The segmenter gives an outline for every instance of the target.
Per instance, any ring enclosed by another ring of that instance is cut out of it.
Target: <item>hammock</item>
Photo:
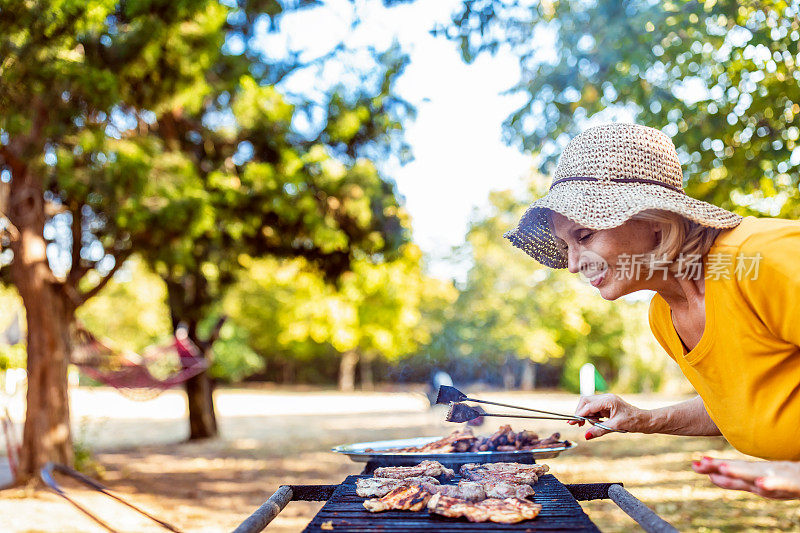
[[[116,350],[96,337],[80,324],[74,328],[71,361],[84,374],[97,381],[115,388],[125,395],[134,399],[151,399],[166,390],[182,383],[206,370],[209,364],[198,347],[190,340],[183,329],[178,330],[169,345],[147,348],[142,355]],[[157,377],[150,369],[160,369],[159,374],[168,373],[163,377]],[[172,367],[168,366],[172,358]]]

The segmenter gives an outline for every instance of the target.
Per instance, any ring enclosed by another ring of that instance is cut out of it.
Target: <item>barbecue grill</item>
[[[472,523],[462,519],[452,519],[430,514],[426,511],[389,511],[371,514],[363,506],[364,499],[356,495],[356,480],[370,475],[350,475],[339,485],[283,485],[260,507],[237,528],[234,533],[254,533],[262,531],[290,501],[327,501],[303,531],[308,533],[325,531],[366,533],[370,532],[451,531],[525,531],[529,532],[554,530],[584,532],[598,532],[598,528],[585,513],[578,502],[599,499],[611,499],[646,531],[656,533],[670,533],[678,531],[625,490],[620,483],[577,484],[565,485],[552,475],[543,475],[534,486],[535,492],[534,501],[542,505],[542,510],[536,519],[513,524],[483,523]],[[368,463],[365,472],[372,472],[377,465]]]

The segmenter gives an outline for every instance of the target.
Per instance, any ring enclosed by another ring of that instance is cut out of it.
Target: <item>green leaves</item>
[[[503,45],[520,58],[523,74],[513,91],[527,96],[527,102],[505,122],[507,139],[541,155],[541,171],[549,173],[566,140],[584,128],[588,120],[625,120],[632,115],[637,122],[665,130],[673,139],[685,165],[687,193],[744,214],[796,216],[800,202],[798,171],[800,160],[794,124],[800,98],[796,61],[800,36],[794,8],[779,0],[752,5],[725,0],[702,2],[683,0],[671,2],[603,1],[587,4],[572,2],[552,2],[533,10],[518,9],[515,1],[466,1],[447,34],[462,44],[467,60]],[[758,190],[762,177],[777,185],[773,191],[762,193],[767,202],[739,201]],[[718,169],[727,170],[725,180]]]
[[[293,113],[293,106],[287,103],[283,97],[274,86],[267,86],[259,87],[252,77],[244,77],[238,81],[240,93],[236,96],[232,106],[232,110],[237,122],[241,128],[264,134],[281,136],[287,133]]]
[[[412,354],[431,341],[432,334],[441,329],[441,323],[434,315],[434,309],[443,309],[455,300],[455,290],[451,284],[425,277],[421,269],[421,252],[415,245],[405,245],[397,259],[382,263],[360,260],[354,262],[352,271],[343,275],[337,285],[326,284],[322,273],[303,260],[244,259],[247,270],[243,272],[224,300],[224,311],[246,331],[251,347],[267,358],[304,359],[355,350],[368,359],[379,357],[392,363]]]
[[[196,324],[210,310],[239,271],[238,256],[301,256],[322,269],[328,282],[336,281],[357,257],[392,257],[408,239],[408,218],[401,212],[394,187],[367,158],[402,151],[400,120],[410,111],[393,94],[393,83],[407,61],[398,48],[372,54],[376,64],[360,75],[372,82],[353,88],[337,86],[287,98],[276,83],[304,66],[294,57],[275,59],[256,47],[264,14],[275,24],[285,8],[277,2],[248,2],[236,7],[215,0],[65,1],[52,3],[44,14],[38,2],[17,4],[0,10],[0,133],[3,145],[14,147],[13,157],[42,180],[55,210],[71,213],[73,229],[54,244],[66,249],[75,244],[72,285],[98,265],[106,254],[122,257],[135,250],[162,275],[170,288],[173,316]],[[296,131],[293,124],[312,106],[329,114],[315,117],[318,138]],[[246,37],[244,54],[226,54],[224,45],[230,36]],[[339,47],[317,63],[338,60]],[[304,1],[285,9],[303,9],[314,3]],[[2,169],[13,163],[3,152]]]

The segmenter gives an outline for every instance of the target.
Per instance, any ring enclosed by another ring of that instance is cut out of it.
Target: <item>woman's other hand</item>
[[[600,394],[602,395],[581,396],[575,414],[583,417],[597,419],[604,418],[603,424],[611,428],[625,430],[629,432],[645,432],[648,426],[649,412],[638,408],[626,402],[616,395],[612,394]],[[593,425],[584,436],[588,440],[609,433],[609,431]],[[569,423],[584,426],[584,421],[575,421]]]
[[[800,499],[800,463],[787,461],[758,461],[724,460],[705,457],[700,461],[695,461],[692,466],[695,472],[708,475],[711,482],[718,486],[728,489],[748,491],[767,498],[776,499]]]

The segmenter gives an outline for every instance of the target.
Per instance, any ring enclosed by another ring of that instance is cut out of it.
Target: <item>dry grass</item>
[[[85,428],[85,442],[102,447],[95,455],[106,471],[104,483],[125,498],[186,531],[228,531],[237,525],[282,483],[331,484],[359,471],[361,466],[327,451],[332,445],[349,442],[447,433],[453,426],[442,422],[442,411],[428,409],[422,397],[409,394],[383,395],[379,394],[295,393],[283,391],[219,391],[217,401],[223,438],[197,443],[180,443],[186,425],[173,403],[182,400],[178,392],[155,403],[127,403],[112,393],[82,390],[74,396],[73,411]],[[630,435],[612,435],[586,443],[578,430],[561,423],[526,424],[544,434],[556,430],[581,444],[571,452],[547,461],[555,475],[565,483],[621,481],[631,492],[682,531],[800,531],[800,510],[795,502],[773,502],[749,494],[718,489],[689,469],[690,461],[701,456],[742,457],[721,439]],[[0,513],[3,531],[22,532],[104,531],[63,500],[48,492],[0,491]],[[125,508],[91,492],[72,487],[74,496],[120,531],[161,531]],[[603,531],[630,531],[636,525],[610,501],[583,502],[584,509]],[[289,532],[300,531],[322,504],[292,502],[267,531]],[[499,394],[492,397],[557,410],[571,409],[575,396],[560,394]],[[633,397],[641,405],[660,405],[674,399]],[[498,426],[489,423],[479,431],[488,433]]]

